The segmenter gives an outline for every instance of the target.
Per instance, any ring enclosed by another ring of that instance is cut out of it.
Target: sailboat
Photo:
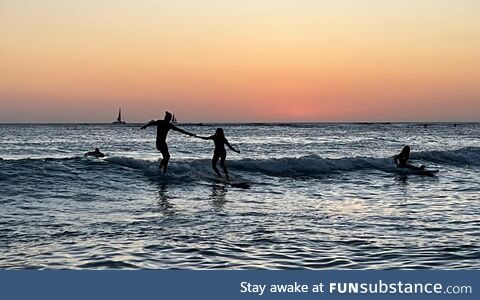
[[[126,122],[122,120],[121,115],[121,108],[119,108],[119,111],[118,115],[117,120],[112,123],[113,124],[126,124]]]
[[[176,124],[177,122],[177,120],[174,113],[173,116],[172,123]]]

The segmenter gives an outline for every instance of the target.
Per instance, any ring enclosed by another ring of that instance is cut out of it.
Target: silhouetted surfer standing
[[[240,151],[236,150],[228,141],[225,136],[222,128],[217,128],[217,129],[214,135],[208,137],[204,137],[196,136],[199,138],[206,140],[213,140],[215,145],[214,154],[212,160],[212,168],[219,177],[222,177],[216,165],[219,160],[225,175],[226,179],[229,180],[228,172],[225,164],[226,156],[226,152],[225,145],[227,145],[231,150],[235,152],[240,153]]]
[[[172,114],[167,111],[165,114],[164,120],[152,120],[147,124],[141,127],[142,130],[150,126],[157,126],[156,147],[161,153],[163,157],[159,167],[162,168],[163,166],[163,171],[164,175],[167,171],[167,168],[170,157],[166,140],[168,132],[171,129],[182,133],[190,136],[194,136],[194,134],[188,132],[175,126],[175,125],[171,123],[172,118]]]

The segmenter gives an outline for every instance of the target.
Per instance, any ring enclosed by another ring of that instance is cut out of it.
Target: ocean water
[[[171,132],[168,138],[172,158],[167,176],[158,171],[159,154],[155,147],[155,129],[139,130],[139,124],[120,126],[96,124],[0,124],[0,204],[0,268],[95,269],[109,268],[202,269],[445,269],[480,269],[480,123],[438,124],[393,123],[389,124],[235,124],[178,125],[201,136],[213,134],[216,127],[222,126],[230,142],[242,151],[240,155],[228,150],[227,164],[234,181],[243,185],[226,184],[216,179],[209,166],[214,143]],[[421,176],[396,172],[392,158],[406,143],[412,147],[412,162],[441,170],[436,176]],[[97,147],[107,154],[105,159],[85,158],[82,154]]]

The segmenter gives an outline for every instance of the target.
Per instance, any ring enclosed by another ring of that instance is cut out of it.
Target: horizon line
[[[199,122],[195,121],[187,122],[179,122],[176,124],[193,125],[197,125],[201,124],[205,125],[212,124],[230,124],[234,125],[249,124],[320,124],[405,124],[412,123],[410,124],[419,123],[423,124],[456,123],[480,123],[480,121],[461,120],[461,121],[448,120],[448,121],[443,120],[433,121],[428,121],[232,121],[234,122],[226,121],[217,121]],[[75,125],[81,124],[89,125],[87,124],[106,125],[113,125],[120,126],[111,122],[0,122],[0,125],[33,124],[70,124]],[[136,124],[143,124],[147,121],[134,121],[132,122],[128,122],[123,125]]]

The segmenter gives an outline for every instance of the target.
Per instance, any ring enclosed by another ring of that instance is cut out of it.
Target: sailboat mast
[[[121,122],[121,108],[119,108],[119,112],[118,116],[117,121]]]

